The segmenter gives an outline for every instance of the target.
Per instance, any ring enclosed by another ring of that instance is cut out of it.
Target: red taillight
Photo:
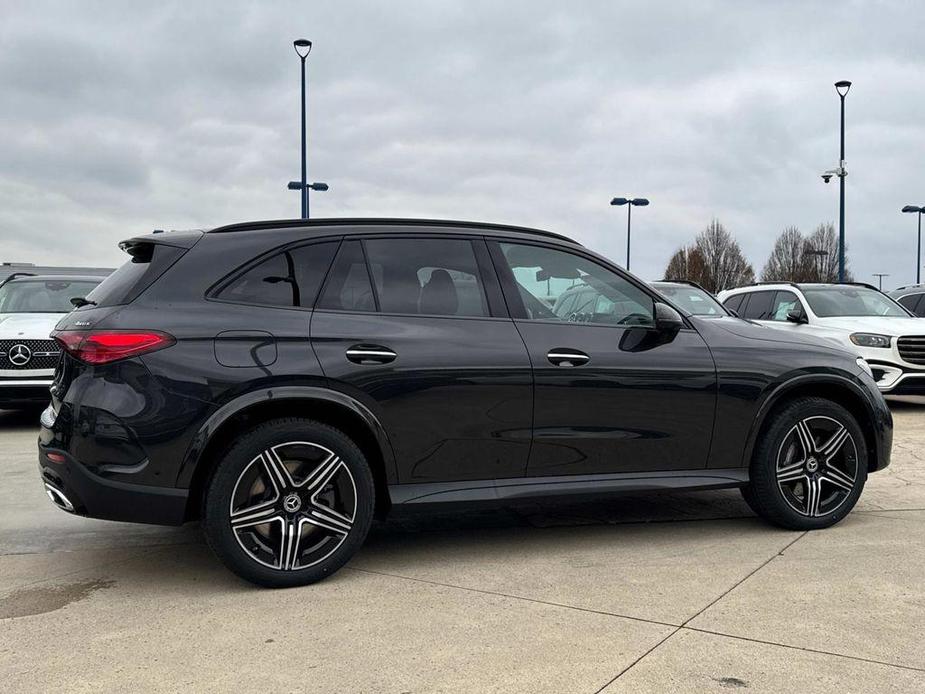
[[[64,350],[77,359],[89,364],[103,364],[148,353],[175,344],[175,338],[160,331],[104,331],[73,331],[65,330],[52,333],[52,337],[61,345]]]

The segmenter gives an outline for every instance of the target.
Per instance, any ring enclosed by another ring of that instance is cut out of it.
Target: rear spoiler
[[[200,230],[185,231],[158,232],[130,238],[119,243],[119,248],[131,254],[133,248],[148,245],[161,245],[187,249],[191,248],[203,237],[204,232]]]

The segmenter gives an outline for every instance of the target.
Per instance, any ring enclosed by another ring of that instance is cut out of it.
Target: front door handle
[[[553,364],[557,366],[570,367],[583,365],[590,361],[590,357],[586,354],[578,350],[567,348],[553,348],[547,355],[547,359]]]
[[[351,362],[363,365],[376,364],[383,364],[391,362],[395,360],[398,355],[393,351],[380,345],[364,344],[350,346],[346,351],[346,358]]]

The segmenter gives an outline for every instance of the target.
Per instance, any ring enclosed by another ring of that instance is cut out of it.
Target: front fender
[[[884,425],[890,425],[891,417],[881,396],[878,401],[873,398],[869,388],[854,374],[831,372],[805,373],[782,379],[770,388],[761,403],[752,422],[743,453],[742,466],[749,467],[758,436],[768,416],[778,404],[798,390],[811,395],[813,388],[828,389],[837,388],[850,397],[864,409],[875,436],[874,443],[878,460],[877,469],[884,467],[889,460],[889,443],[885,442]],[[863,428],[865,422],[859,422]]]

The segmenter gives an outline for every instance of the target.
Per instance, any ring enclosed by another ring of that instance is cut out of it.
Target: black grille
[[[54,369],[58,361],[60,353],[60,348],[54,340],[17,340],[0,340],[0,369],[13,370]],[[18,356],[27,353],[29,357],[24,363],[16,363],[21,361]],[[21,349],[21,345],[25,350]]]
[[[898,348],[901,358],[907,362],[919,365],[925,365],[925,336],[917,336],[915,337],[905,336],[898,339]]]

